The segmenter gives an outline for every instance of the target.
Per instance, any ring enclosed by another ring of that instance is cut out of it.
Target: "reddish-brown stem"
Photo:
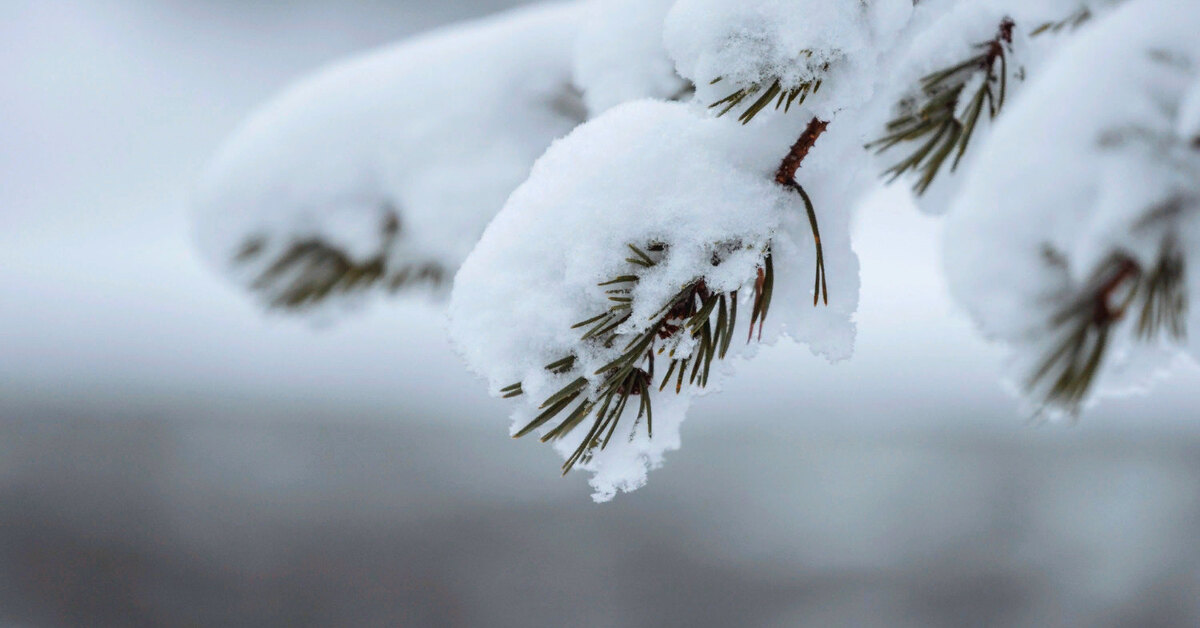
[[[794,178],[803,161],[811,150],[818,139],[828,126],[827,122],[814,117],[809,123],[807,127],[782,161],[775,177],[776,182],[783,185],[791,186],[795,183]]]
[[[1114,308],[1111,300],[1116,291],[1127,281],[1136,278],[1141,272],[1137,263],[1129,258],[1124,258],[1110,279],[1104,282],[1096,294],[1096,306],[1094,318],[1097,324],[1107,324],[1122,318],[1125,312],[1124,304]]]
[[[981,68],[988,70],[992,67],[996,60],[1000,58],[1004,53],[1004,44],[1013,44],[1013,34],[1015,26],[1015,22],[1010,18],[1005,18],[1000,24],[998,33],[995,38],[985,43],[987,51],[981,64]]]
[[[798,192],[805,205],[813,235],[816,252],[816,274],[814,286],[814,307],[821,301],[828,305],[828,295],[822,245],[815,209],[810,198],[804,189],[795,179],[796,173],[820,136],[825,132],[829,123],[814,117],[783,159],[775,175],[776,182]]]

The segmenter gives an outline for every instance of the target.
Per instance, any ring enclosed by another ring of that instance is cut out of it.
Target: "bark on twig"
[[[783,159],[775,175],[776,182],[794,190],[800,195],[805,205],[813,235],[816,252],[816,275],[814,285],[814,307],[820,302],[828,305],[828,294],[822,244],[814,205],[804,188],[795,180],[795,176],[801,165],[821,135],[825,132],[829,123],[814,117]]]

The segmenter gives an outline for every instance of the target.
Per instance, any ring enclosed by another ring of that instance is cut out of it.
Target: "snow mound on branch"
[[[584,118],[582,107],[570,88],[571,56],[583,2],[540,5],[446,29],[332,65],[292,87],[253,115],[219,152],[195,194],[195,225],[200,248],[211,263],[239,284],[263,292],[268,301],[279,301],[281,295],[261,281],[264,271],[290,254],[314,253],[275,278],[283,283],[309,278],[332,294],[351,293],[365,284],[364,273],[376,273],[392,288],[422,272],[449,278],[508,195],[527,175],[531,165],[554,138],[564,135]]]
[[[749,151],[740,126],[694,115],[684,104],[640,101],[615,107],[551,147],[490,225],[456,277],[450,305],[450,335],[472,370],[487,378],[493,390],[522,381],[524,393],[512,417],[517,430],[537,415],[537,406],[573,378],[589,377],[593,392],[601,377],[592,373],[621,354],[623,343],[610,347],[580,341],[581,331],[571,326],[604,312],[610,304],[600,283],[633,272],[643,273],[633,292],[633,314],[621,331],[632,333],[644,331],[661,307],[686,284],[702,276],[713,292],[736,290],[754,280],[764,247],[772,238],[777,246],[789,245],[786,235],[775,231],[786,212],[796,212],[794,195],[771,180],[769,165]],[[664,452],[678,447],[678,428],[689,401],[686,387],[682,395],[654,392],[654,437],[648,438],[644,427],[634,430],[633,412],[627,411],[610,445],[582,467],[595,472],[592,482],[598,500],[610,499],[617,490],[631,490],[643,484],[647,469],[660,465]],[[624,260],[632,256],[628,244],[644,247],[659,242],[666,250],[654,268],[640,269]],[[564,376],[548,373],[543,366],[576,354],[576,367]],[[565,456],[574,450],[588,429],[579,428],[555,445]],[[718,245],[737,243],[715,267],[712,260]]]
[[[872,131],[883,136],[888,123],[902,111],[901,103],[922,102],[921,82],[923,78],[969,59],[979,53],[979,45],[995,38],[1003,21],[1011,16],[1011,5],[1020,3],[926,1],[915,7],[908,36],[901,40],[893,57],[885,62],[883,93],[892,96],[873,104],[880,109],[871,112],[878,117],[871,122]],[[944,167],[923,194],[913,194],[919,208],[929,213],[942,214],[962,183],[963,174],[969,170],[977,150],[968,150],[958,168]],[[1006,54],[1010,75],[1007,83],[1008,101],[1021,86],[1016,77],[1027,57],[1027,39],[1023,38],[1025,21],[1015,29],[1016,41]],[[872,158],[875,170],[884,172],[910,155],[921,142],[904,142]],[[986,114],[975,128],[973,142],[980,141],[991,129]],[[920,176],[909,172],[899,180],[911,184]],[[982,80],[982,73],[973,78],[969,87],[973,90]],[[960,99],[959,110],[970,100],[970,92]]]
[[[1012,43],[1005,46],[1004,64],[996,63],[995,70],[1007,69],[1005,96],[999,114],[1020,96],[1027,78],[1037,75],[1041,67],[1074,32],[1076,28],[1107,12],[1117,0],[975,0],[968,2],[953,0],[924,0],[915,6],[909,23],[892,53],[881,63],[882,93],[888,96],[873,103],[870,126],[876,135],[868,139],[875,140],[888,134],[883,131],[892,120],[915,105],[929,101],[921,88],[922,79],[968,60],[981,53],[981,45],[996,38],[1002,21],[1012,20]],[[918,206],[927,213],[943,215],[957,194],[979,151],[966,150],[956,168],[946,164],[922,193],[914,195]],[[873,159],[875,168],[883,173],[910,156],[924,141],[900,143]],[[967,92],[959,99],[956,118],[965,120],[963,111],[975,89],[983,84],[983,73],[976,69],[975,73],[965,72]],[[991,122],[986,112],[974,128],[969,144],[981,144],[991,132]],[[915,185],[921,178],[921,172],[909,172],[901,177],[901,181]],[[1045,32],[1031,36],[1039,28]]]
[[[673,63],[667,55],[663,43],[664,19],[674,0],[594,0],[581,25],[574,56],[574,76],[576,84],[582,90],[589,112],[594,116],[618,104],[643,98],[668,99],[683,93],[689,84],[676,74]]]
[[[911,0],[874,0],[870,3],[820,0],[679,0],[668,14],[664,36],[667,49],[675,61],[678,72],[696,84],[702,102],[713,103],[734,89],[753,85],[769,85],[777,79],[785,89],[831,76],[836,65],[837,80],[825,81],[816,102],[827,103],[813,111],[825,117],[844,106],[860,103],[871,96],[880,54],[905,25],[912,11]]]
[[[1200,188],[1200,152],[1186,147],[1189,137],[1180,135],[1181,109],[1200,78],[1200,5],[1169,0],[1134,0],[1083,32],[1058,55],[997,124],[955,202],[945,231],[945,265],[952,292],[988,336],[1012,345],[1017,376],[1023,379],[1050,349],[1046,339],[1059,337],[1050,325],[1067,295],[1079,290],[1109,255],[1116,252],[1132,257],[1141,268],[1153,268],[1168,235],[1177,238],[1183,252],[1200,250],[1196,221]],[[1131,339],[1128,321],[1110,344],[1108,366],[1101,374],[1101,391],[1143,379],[1134,372],[1120,373],[1125,363],[1162,363]],[[1188,267],[1189,293],[1198,294],[1200,269]],[[1176,200],[1182,200],[1181,211],[1156,216],[1156,211]],[[1193,330],[1198,308],[1191,307]]]

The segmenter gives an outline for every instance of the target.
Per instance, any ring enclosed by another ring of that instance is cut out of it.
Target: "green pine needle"
[[[947,165],[953,173],[963,158],[985,109],[988,119],[994,119],[1005,105],[1009,71],[1007,56],[1011,49],[1013,21],[1005,19],[996,38],[978,45],[976,54],[961,62],[923,77],[920,82],[919,96],[901,105],[903,113],[889,122],[884,136],[868,144],[867,148],[883,153],[902,145],[912,147],[907,156],[883,173],[891,181],[910,173],[915,174],[914,190],[918,195],[924,194]],[[973,93],[967,94],[967,85],[982,72],[983,79]]]
[[[1139,341],[1150,342],[1164,334],[1172,341],[1179,342],[1186,337],[1187,302],[1183,256],[1174,247],[1165,246],[1155,267],[1146,272],[1130,257],[1119,253],[1111,255],[1093,274],[1083,289],[1067,299],[1050,320],[1050,330],[1056,337],[1049,350],[1026,379],[1026,390],[1041,397],[1043,404],[1076,413],[1094,384],[1115,327],[1132,307],[1141,310],[1134,330]]]
[[[721,117],[748,102],[744,111],[737,118],[743,124],[747,124],[761,112],[773,104],[773,108],[777,111],[782,108],[785,114],[794,106],[801,107],[809,96],[818,93],[823,83],[823,78],[817,78],[786,87],[780,78],[776,78],[767,83],[757,83],[737,89],[721,99],[709,105],[710,110],[720,108],[716,117]],[[820,71],[827,72],[830,66],[826,63],[821,66]],[[711,80],[710,85],[714,85],[722,81],[722,77]],[[813,53],[808,49],[801,53],[810,58]]]
[[[681,392],[684,384],[701,388],[707,385],[713,361],[726,357],[736,324],[738,292],[712,293],[701,278],[686,284],[655,313],[646,329],[636,333],[618,333],[618,328],[631,317],[631,299],[613,300],[606,311],[574,325],[573,329],[589,328],[580,339],[606,347],[621,346],[619,356],[591,374],[600,377],[597,385],[581,374],[576,376],[540,404],[538,415],[513,436],[522,437],[562,417],[540,440],[547,441],[563,438],[590,418],[591,425],[577,448],[562,466],[564,474],[608,445],[631,397],[638,396],[634,430],[639,427],[644,416],[648,435],[653,436],[652,397],[655,378],[655,356],[663,354],[670,346],[665,374],[657,388],[662,392],[674,376],[675,393]],[[602,283],[597,286],[635,285],[643,271],[657,265],[667,246],[655,243],[643,248],[629,244],[631,272]],[[752,328],[756,323],[761,328],[769,307],[774,278],[770,249],[766,247],[755,283]],[[576,370],[576,356],[570,356],[547,365],[546,370],[565,375]],[[689,354],[676,356],[674,340],[684,334],[691,338],[694,346]],[[524,394],[520,382],[501,388],[500,393],[507,398]]]
[[[1031,37],[1036,37],[1048,33],[1057,34],[1065,30],[1073,31],[1091,19],[1093,14],[1088,6],[1081,6],[1074,12],[1062,20],[1056,21],[1049,21],[1041,24],[1031,31]]]
[[[270,308],[275,309],[300,311],[319,305],[332,295],[359,294],[377,286],[394,293],[410,287],[421,285],[436,287],[443,286],[449,273],[437,262],[420,262],[398,267],[388,262],[383,253],[363,261],[354,260],[341,250],[315,238],[293,242],[258,273],[250,284],[251,289],[262,296]],[[249,264],[266,255],[266,243],[263,239],[255,238],[248,241],[234,257],[234,262],[243,265]]]
[[[271,259],[264,261],[272,248],[268,239],[260,235],[247,238],[231,259],[238,266],[261,265],[250,286],[251,290],[261,295],[271,309],[300,311],[320,305],[328,296],[363,293],[378,286],[392,293],[418,285],[440,287],[444,285],[449,274],[441,264],[435,261],[415,262],[398,266],[394,260],[387,260],[386,253],[400,235],[401,226],[395,210],[386,212],[379,227],[383,240],[380,253],[365,260],[354,260],[342,250],[316,237],[290,242]]]

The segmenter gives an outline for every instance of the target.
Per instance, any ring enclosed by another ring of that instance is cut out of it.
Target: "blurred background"
[[[438,309],[405,301],[375,304],[330,327],[269,315],[203,267],[192,247],[186,205],[189,189],[220,142],[254,106],[321,63],[458,19],[503,10],[513,0],[87,0],[4,0],[0,2],[0,625],[397,626],[1199,625],[1200,603],[1200,373],[1186,365],[1147,396],[1110,400],[1073,426],[1032,424],[998,383],[1003,357],[980,339],[950,303],[939,275],[938,222],[919,215],[898,191],[878,191],[855,219],[864,283],[857,356],[832,367],[795,345],[766,348],[719,393],[699,400],[683,430],[684,443],[642,490],[594,505],[582,474],[559,479],[557,455],[536,443],[509,440],[505,408],[465,371],[444,339]]]

